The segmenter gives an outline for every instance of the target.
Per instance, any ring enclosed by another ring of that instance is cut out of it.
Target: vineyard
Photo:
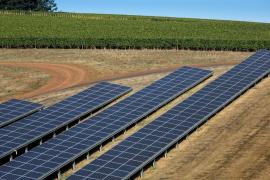
[[[170,49],[187,49],[210,50],[231,50],[252,51],[263,48],[270,49],[270,24],[264,23],[241,22],[197,19],[177,18],[153,17],[130,16],[114,15],[80,14],[68,13],[51,13],[29,12],[18,12],[2,11],[0,14],[0,47],[5,48],[101,48],[140,49],[147,48]]]

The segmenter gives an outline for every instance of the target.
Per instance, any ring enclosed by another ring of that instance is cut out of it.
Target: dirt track
[[[50,77],[46,84],[30,92],[25,93],[17,96],[16,97],[24,98],[28,98],[37,95],[47,93],[52,91],[59,90],[72,86],[79,84],[85,83],[91,81],[95,76],[95,72],[94,70],[90,71],[81,66],[72,64],[60,64],[40,63],[0,63],[1,66],[18,67],[28,68],[33,69],[44,72],[50,75]]]
[[[150,74],[169,72],[179,67],[175,66],[163,68],[149,70],[145,70],[134,72],[130,72],[113,75],[106,76],[106,74],[101,78],[97,76],[98,72],[94,69],[90,69],[79,65],[73,64],[65,64],[43,63],[22,63],[17,62],[11,63],[5,62],[0,64],[2,66],[15,67],[19,67],[32,69],[43,72],[50,75],[50,77],[46,84],[30,92],[28,92],[14,96],[17,98],[30,98],[39,95],[45,94],[51,92],[61,90],[70,87],[92,83],[100,81],[109,80],[114,80],[139,76],[142,76]],[[229,65],[233,65],[236,63],[232,62],[233,63],[222,63],[216,64],[218,63],[200,64],[192,64],[193,67],[209,67]]]

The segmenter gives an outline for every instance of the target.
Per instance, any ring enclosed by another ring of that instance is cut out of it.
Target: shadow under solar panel
[[[158,157],[208,119],[252,86],[270,73],[270,52],[265,50],[261,50],[227,72],[185,100],[126,139],[74,174],[68,178],[69,180],[86,179],[110,180],[131,179],[146,166]]]
[[[5,163],[11,158],[17,155],[17,151],[25,148],[25,150],[20,153],[24,153],[28,149],[29,145],[31,145],[35,142],[40,142],[45,140],[44,138],[50,134],[54,134],[57,130],[67,127],[67,125],[76,121],[88,114],[93,112],[109,103],[118,98],[127,92],[131,91],[131,88],[115,84],[104,82],[102,82],[90,87],[79,93],[74,95],[47,108],[23,119],[19,121],[13,123],[0,129],[0,159],[1,163]]]
[[[21,119],[34,113],[42,109],[43,106],[40,104],[26,101],[22,100],[14,99],[12,99],[10,100],[0,104],[0,128],[1,128]]]
[[[74,127],[56,137],[33,149],[27,153],[0,167],[0,179],[9,179],[13,178],[18,179],[42,179],[52,176],[65,166],[74,161],[79,157],[86,155],[92,150],[98,147],[108,140],[138,121],[154,112],[156,110],[181,94],[195,86],[212,75],[211,71],[188,67],[183,67],[146,87],[132,95],[108,108],[100,113],[86,120]],[[27,166],[31,166],[32,168],[27,168]]]

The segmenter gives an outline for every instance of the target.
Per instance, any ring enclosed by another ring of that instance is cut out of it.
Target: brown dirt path
[[[90,70],[78,65],[72,64],[62,64],[40,63],[29,63],[5,62],[1,62],[0,64],[1,66],[16,67],[21,67],[26,68],[33,69],[44,72],[50,75],[50,77],[46,84],[30,92],[29,92],[15,96],[17,98],[27,98],[46,93],[53,91],[59,90],[72,86],[88,82],[94,79],[95,77],[95,70]]]
[[[112,74],[106,74],[106,72],[99,72],[93,68],[91,69],[85,67],[81,65],[73,64],[66,64],[44,63],[17,62],[0,62],[0,66],[16,67],[20,67],[32,69],[36,70],[41,71],[50,75],[50,77],[46,84],[30,92],[28,92],[11,97],[14,98],[31,98],[36,96],[61,90],[72,87],[84,85],[101,81],[108,81],[129,78],[141,76],[158,73],[164,73],[169,72],[179,67],[180,66],[174,66],[155,69],[149,70],[144,70],[133,72],[129,72],[116,74],[110,75]],[[228,62],[224,63],[215,63],[191,64],[186,66],[201,67],[211,67],[226,66],[230,66],[235,64],[235,62]],[[10,96],[5,98],[11,98]]]

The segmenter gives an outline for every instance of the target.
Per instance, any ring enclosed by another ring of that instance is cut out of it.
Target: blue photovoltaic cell
[[[0,105],[0,128],[1,128],[16,121],[21,119],[42,109],[42,105],[37,103],[34,103],[22,100],[12,99],[10,100],[5,102],[1,104]]]
[[[261,50],[227,72],[176,106],[163,115],[144,127],[134,134],[123,141],[82,169],[77,172],[68,179],[70,180],[87,179],[110,180],[127,179],[131,178],[148,164],[155,160],[160,155],[186,135],[224,107],[242,93],[270,73],[270,52],[265,50]]]
[[[0,167],[0,179],[8,179],[12,178],[19,179],[41,179],[46,178],[80,156],[97,147],[107,140],[134,123],[153,112],[187,90],[193,87],[207,78],[212,74],[210,71],[187,67],[183,67],[130,96],[107,109],[63,133],[56,137],[33,149],[27,153]],[[27,166],[31,166],[33,168],[28,168]]]
[[[0,160],[10,155],[15,151],[23,147],[26,147],[34,141],[38,140],[47,135],[57,130],[62,127],[64,127],[70,123],[87,114],[90,113],[114,100],[120,96],[130,91],[132,89],[127,87],[109,83],[105,82],[101,82],[77,94],[57,103],[56,104],[34,114],[19,121],[13,123],[0,129]]]

